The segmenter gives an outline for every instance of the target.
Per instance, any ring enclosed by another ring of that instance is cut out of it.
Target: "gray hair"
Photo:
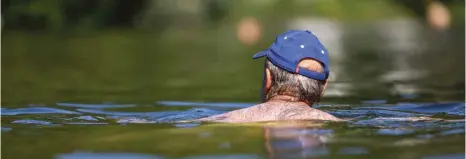
[[[276,96],[281,95],[285,95],[293,97],[297,97],[291,102],[304,101],[311,105],[311,104],[318,103],[321,99],[325,83],[325,81],[320,81],[316,80],[294,73],[289,72],[278,67],[268,60],[266,60],[266,68],[268,68],[272,77],[271,87],[266,96],[266,101]],[[317,70],[315,71],[323,72],[323,70]]]

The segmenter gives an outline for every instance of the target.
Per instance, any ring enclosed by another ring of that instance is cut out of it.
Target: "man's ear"
[[[267,67],[265,70],[266,75],[265,80],[265,86],[264,90],[265,89],[264,91],[265,95],[268,94],[269,91],[271,87],[272,81],[272,77],[269,69]]]

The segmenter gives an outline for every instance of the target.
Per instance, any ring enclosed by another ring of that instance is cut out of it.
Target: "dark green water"
[[[376,61],[379,57],[356,54],[349,56],[347,68],[351,68],[349,79],[362,79],[330,82],[330,86],[342,83],[352,85],[351,94],[344,96],[327,96],[318,108],[343,118],[357,118],[349,122],[339,123],[312,121],[289,125],[273,126],[269,124],[239,125],[226,124],[171,123],[174,121],[199,118],[249,106],[257,103],[261,77],[261,62],[251,60],[251,54],[269,45],[268,41],[253,47],[246,47],[232,40],[234,36],[207,32],[178,36],[174,35],[168,36],[130,31],[101,32],[75,35],[9,32],[2,35],[2,158],[179,158],[408,158],[464,158],[465,151],[464,110],[464,68],[464,64],[446,61],[456,72],[429,70],[432,75],[415,81],[382,82],[376,79],[390,67]],[[398,84],[416,86],[421,91],[411,94],[396,94],[391,90]],[[353,60],[379,69],[354,69]],[[453,54],[446,59],[457,59],[465,55]],[[429,64],[419,63],[429,69]],[[438,76],[445,77],[439,82]]]

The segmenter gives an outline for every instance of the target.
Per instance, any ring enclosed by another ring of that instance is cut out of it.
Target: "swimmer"
[[[295,120],[321,120],[340,121],[342,120],[330,114],[311,107],[315,104],[319,102],[327,85],[327,81],[329,74],[329,54],[326,48],[321,43],[316,36],[309,31],[294,30],[290,30],[278,36],[274,42],[269,48],[258,53],[253,56],[254,59],[265,57],[264,75],[261,93],[262,103],[254,106],[204,118],[199,119],[196,121],[223,122],[229,122],[233,123],[244,122],[261,122],[272,121]]]

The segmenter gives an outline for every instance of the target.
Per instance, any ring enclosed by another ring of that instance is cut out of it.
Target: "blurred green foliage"
[[[258,93],[262,76],[262,63],[251,59],[252,54],[269,46],[277,34],[282,33],[290,19],[310,16],[327,18],[347,24],[368,24],[379,20],[402,17],[425,21],[425,1],[375,0],[315,0],[311,1],[291,0],[129,0],[2,0],[2,104],[52,103],[59,101],[96,102],[108,101],[142,103],[153,102],[157,100],[246,101],[258,101]],[[451,11],[453,23],[444,43],[437,43],[438,51],[431,51],[422,56],[421,60],[412,59],[413,63],[419,62],[418,67],[431,70],[431,77],[414,82],[418,84],[447,86],[447,91],[454,91],[454,99],[464,99],[464,1],[452,0],[443,1]],[[365,98],[388,98],[387,87],[373,88],[381,85],[376,77],[385,73],[391,66],[388,58],[380,55],[374,46],[384,44],[374,42],[372,37],[345,37],[344,44],[347,57],[344,62],[353,83],[375,83],[368,87],[358,87],[358,93]],[[262,37],[256,45],[248,46],[241,44],[236,37],[236,26],[239,20],[246,16],[255,16],[263,25]],[[435,56],[445,50],[449,52],[448,56]],[[431,37],[427,45],[435,43],[436,35]],[[441,68],[431,63],[442,61]],[[440,82],[439,76],[445,77]],[[438,98],[443,100],[452,98]]]
[[[222,0],[195,0],[191,1],[187,0],[132,0],[130,1],[124,0],[13,0],[2,0],[2,17],[5,28],[13,29],[32,30],[56,30],[84,28],[91,28],[95,29],[109,27],[136,27],[143,16],[149,15],[156,19],[160,19],[169,18],[168,22],[176,18],[172,15],[188,14],[192,13],[205,16],[203,16],[207,23],[215,23],[222,22],[229,17],[237,18],[246,15],[254,15],[260,18],[281,18],[306,15],[323,16],[340,20],[352,21],[371,20],[396,16],[404,16],[417,15],[421,17],[425,16],[425,6],[427,1],[408,0],[404,1],[396,0],[362,0],[358,1],[336,0],[315,0],[311,1],[289,0],[271,0],[267,1],[263,0],[252,1],[240,0],[236,1]],[[442,2],[456,6],[464,2],[457,0],[442,0]],[[188,11],[193,7],[195,11]],[[185,3],[187,5],[179,5]]]

